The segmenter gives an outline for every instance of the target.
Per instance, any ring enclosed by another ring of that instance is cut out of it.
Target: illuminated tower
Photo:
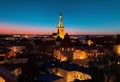
[[[63,40],[64,36],[64,26],[62,24],[62,13],[60,12],[59,25],[57,27],[57,36],[60,36]]]

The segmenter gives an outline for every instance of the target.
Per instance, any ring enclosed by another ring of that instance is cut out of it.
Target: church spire
[[[62,24],[62,12],[60,12],[59,25],[57,27],[57,35],[63,39],[64,37],[64,26]]]
[[[58,26],[60,27],[64,27],[62,25],[62,12],[60,12],[59,24]]]

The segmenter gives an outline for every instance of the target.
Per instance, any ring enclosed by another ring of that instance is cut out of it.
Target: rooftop
[[[59,62],[55,63],[54,67],[58,67],[64,69],[68,71],[79,71],[84,73],[89,74],[91,75],[92,73],[92,69],[83,67],[84,66],[80,66],[73,63],[64,61],[65,62]]]
[[[63,78],[53,74],[48,74],[37,78],[36,80],[39,82],[49,82],[59,79]]]

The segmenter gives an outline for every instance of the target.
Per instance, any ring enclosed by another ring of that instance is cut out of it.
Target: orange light
[[[88,40],[87,44],[88,42],[88,46],[92,46],[91,45],[93,42],[90,40]]]
[[[80,58],[81,59],[86,59],[87,57],[86,52],[85,51],[81,51]]]

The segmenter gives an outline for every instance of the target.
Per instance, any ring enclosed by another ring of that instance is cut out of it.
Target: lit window
[[[72,52],[74,49],[75,48],[72,48]]]
[[[66,50],[69,51],[69,48]]]
[[[62,48],[62,51],[64,51],[64,48]]]

